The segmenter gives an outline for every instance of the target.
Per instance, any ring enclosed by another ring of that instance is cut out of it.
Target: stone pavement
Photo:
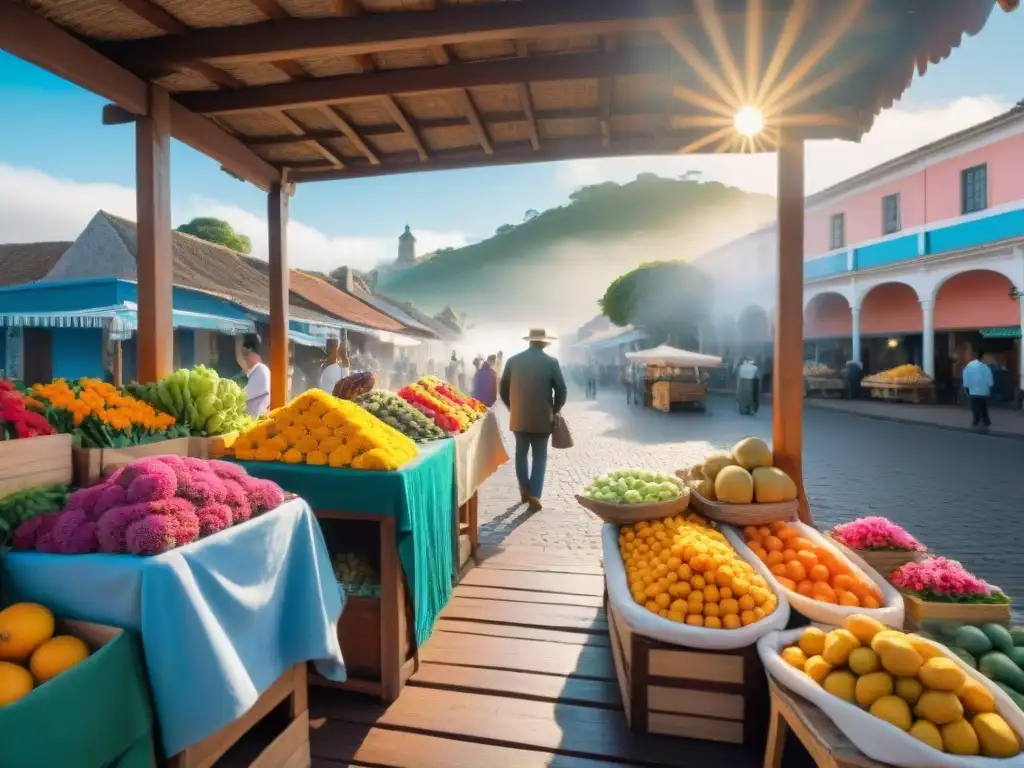
[[[962,561],[972,570],[1024,603],[1024,443],[990,436],[859,417],[835,410],[807,406],[804,419],[805,486],[816,523],[824,528],[860,515],[882,514],[905,526],[938,553]],[[618,391],[607,391],[595,402],[574,398],[564,410],[577,444],[572,450],[550,452],[543,511],[530,516],[520,503],[512,460],[480,490],[480,544],[514,546],[534,550],[539,558],[584,557],[596,564],[600,557],[600,522],[575,502],[574,496],[593,476],[624,466],[640,466],[668,472],[700,461],[711,449],[726,448],[751,433],[771,441],[771,408],[765,405],[756,417],[741,417],[729,398],[712,398],[708,413],[688,412],[665,414],[626,405]],[[510,455],[514,450],[510,434],[503,435]],[[501,411],[498,420],[507,425],[507,414]]]
[[[805,402],[808,407],[832,410],[870,418],[913,424],[925,424],[945,429],[972,431],[968,406],[944,405],[921,405],[885,402],[877,400],[859,400],[853,401],[836,399],[808,398]],[[994,408],[989,410],[992,424],[988,434],[999,437],[1024,440],[1024,412],[1014,409]]]

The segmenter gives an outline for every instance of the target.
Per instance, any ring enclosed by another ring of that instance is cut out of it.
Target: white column
[[[852,336],[852,360],[859,365],[862,365],[861,354],[861,348],[860,325],[859,321],[860,317],[860,307],[851,307]]]
[[[1020,307],[1020,314],[1022,337],[1018,344],[1018,370],[1019,374],[1018,385],[1018,389],[1024,390],[1024,297],[1019,294],[1017,300]]]
[[[923,340],[922,347],[923,369],[926,375],[934,379],[935,374],[934,325],[933,319],[934,301],[930,300],[920,300],[923,316],[922,332]]]

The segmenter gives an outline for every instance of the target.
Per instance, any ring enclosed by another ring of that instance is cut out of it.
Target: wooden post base
[[[301,663],[290,668],[269,687],[245,714],[217,732],[171,757],[166,763],[166,768],[212,768],[234,746],[240,741],[265,717],[285,700],[289,700],[289,724],[248,764],[250,768],[308,768],[311,763],[309,733],[308,693],[306,663]]]

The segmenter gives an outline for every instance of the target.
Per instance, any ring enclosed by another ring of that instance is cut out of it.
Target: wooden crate
[[[457,542],[457,570],[461,572],[471,558],[476,556],[478,545],[478,492],[474,492],[467,502],[457,508],[457,523],[458,527]]]
[[[732,651],[710,651],[689,649],[660,642],[635,633],[608,600],[606,593],[605,600],[615,667],[627,720],[634,731],[761,747],[765,738],[768,710],[767,679],[754,646]]]
[[[831,536],[826,534],[827,539],[845,554],[856,554],[888,581],[892,572],[909,562],[917,562],[928,556],[928,552],[880,550],[852,550]]]
[[[904,630],[909,631],[919,630],[925,621],[943,622],[948,621],[976,625],[991,623],[1011,626],[1011,604],[972,604],[925,602],[913,595],[903,594],[905,613]]]
[[[115,470],[135,460],[152,456],[168,455],[189,456],[190,437],[179,438],[118,449],[74,448],[72,452],[74,482],[76,486],[82,487],[94,484]]]
[[[207,437],[189,437],[189,456],[201,459],[219,459],[225,457],[230,451],[238,435],[237,431],[222,435]]]
[[[319,519],[374,522],[379,526],[381,599],[348,598],[357,602],[346,607],[339,622],[339,638],[349,675],[345,683],[332,682],[316,674],[310,679],[313,684],[373,695],[387,702],[395,701],[408,679],[418,667],[413,627],[412,608],[397,548],[394,516],[389,516],[316,509],[314,513]]]
[[[287,700],[288,711],[287,726],[276,734],[259,752],[257,756],[245,763],[252,768],[306,768],[311,765],[307,678],[306,663],[291,666],[260,696],[252,707],[239,718],[202,741],[169,758],[165,763],[166,768],[214,768],[229,750],[245,738],[269,714]]]
[[[70,484],[72,480],[72,435],[59,434],[27,438],[0,442],[0,497],[23,489],[58,484]]]

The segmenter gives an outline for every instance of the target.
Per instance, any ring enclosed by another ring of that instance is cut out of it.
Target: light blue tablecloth
[[[213,734],[243,714],[288,667],[314,659],[321,674],[338,681],[346,680],[336,629],[343,601],[319,527],[307,503],[297,498],[273,511],[193,544],[153,557],[102,554],[58,555],[11,551],[2,558],[4,591],[9,598],[43,603],[60,616],[116,626],[140,632],[164,750],[169,757]]]

